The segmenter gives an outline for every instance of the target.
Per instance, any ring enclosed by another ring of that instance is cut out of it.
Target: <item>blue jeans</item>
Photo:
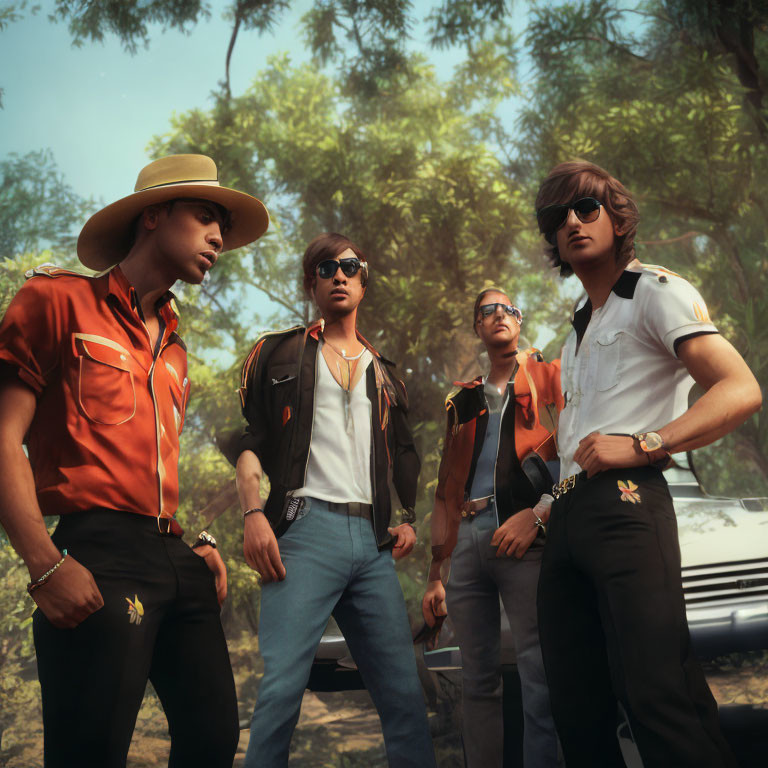
[[[294,522],[278,541],[281,557],[286,569],[286,579],[262,586],[259,645],[264,662],[264,672],[252,721],[250,738],[244,765],[248,768],[282,768],[288,764],[289,747],[316,650],[331,614],[335,617],[379,714],[389,765],[398,768],[434,768],[435,762],[405,604],[390,552],[378,550],[370,520],[330,512],[325,501],[307,499],[308,512]]]
[[[538,634],[536,603],[537,588],[543,545],[536,539],[522,559],[495,556],[496,548],[489,543],[497,527],[494,505],[488,510],[477,515],[473,520],[463,519],[460,525],[457,544],[451,556],[451,568],[446,590],[447,606],[461,650],[462,662],[463,736],[467,768],[501,768],[503,759],[502,686],[500,652],[500,595],[509,621],[522,687],[524,722],[524,768],[554,768],[560,764],[557,735],[552,717]]]

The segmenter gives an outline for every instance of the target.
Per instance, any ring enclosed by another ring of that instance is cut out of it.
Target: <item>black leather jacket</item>
[[[248,424],[239,441],[237,454],[249,449],[257,455],[270,481],[270,491],[264,512],[278,538],[290,526],[285,513],[285,499],[290,491],[303,487],[305,483],[313,423],[319,324],[308,327],[298,327],[264,335],[257,341],[243,366],[240,394],[242,410]],[[373,361],[366,371],[366,393],[372,405],[371,482],[373,493],[373,526],[379,548],[391,547],[394,542],[388,531],[391,515],[389,484],[391,478],[406,514],[402,522],[412,522],[420,463],[407,420],[407,395],[403,382],[396,377],[394,364],[382,357],[361,338],[373,355]]]

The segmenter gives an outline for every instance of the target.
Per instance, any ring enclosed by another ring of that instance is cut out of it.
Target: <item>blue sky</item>
[[[172,113],[211,105],[210,95],[224,75],[224,62],[232,26],[220,17],[227,3],[214,0],[210,19],[193,27],[188,35],[172,29],[163,33],[159,27],[150,29],[150,45],[132,56],[123,50],[116,36],[108,36],[103,43],[87,43],[81,48],[73,47],[66,24],[49,22],[47,15],[54,3],[48,0],[39,12],[9,26],[0,35],[0,86],[5,90],[0,114],[0,155],[50,148],[61,171],[77,193],[110,202],[131,192],[139,169],[149,160],[145,149],[152,136],[167,131]],[[314,0],[296,0],[272,33],[261,36],[251,31],[240,32],[231,65],[232,93],[241,93],[271,55],[288,51],[294,63],[309,60],[301,37],[300,20]],[[448,77],[462,53],[456,50],[444,52],[429,49],[424,40],[424,26],[418,26],[411,47],[427,53],[441,76]],[[422,18],[439,0],[414,1],[414,16]],[[516,2],[516,17],[524,21],[524,4]]]
[[[116,37],[110,35],[103,44],[86,43],[82,48],[73,47],[66,24],[48,22],[46,9],[8,27],[0,36],[0,86],[5,90],[0,118],[0,145],[3,154],[50,148],[62,172],[77,193],[110,202],[131,192],[139,169],[149,160],[145,147],[153,135],[167,131],[171,114],[210,104],[210,95],[224,75],[224,61],[232,27],[221,19],[221,3],[216,3],[210,20],[197,25],[188,35],[173,30],[162,33],[159,27],[150,29],[150,45],[132,56],[124,51]],[[261,37],[252,32],[240,33],[232,62],[232,83],[235,94],[241,92],[271,54],[289,50],[295,61],[307,59],[302,45],[295,44],[299,36],[298,21],[312,0],[300,0],[274,34]]]

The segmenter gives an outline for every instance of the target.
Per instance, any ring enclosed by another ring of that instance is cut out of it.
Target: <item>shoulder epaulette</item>
[[[38,276],[45,276],[51,278],[55,278],[65,276],[71,276],[89,279],[98,276],[56,266],[52,264],[42,264],[25,272],[26,280]]]
[[[670,276],[675,278],[684,279],[680,274],[661,266],[655,265],[641,264],[642,271],[653,275],[660,283],[667,283]]]

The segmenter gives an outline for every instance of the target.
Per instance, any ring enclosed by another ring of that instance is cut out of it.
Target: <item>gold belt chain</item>
[[[552,490],[552,494],[555,499],[559,498],[575,487],[578,474],[574,474],[566,478],[553,486]]]

